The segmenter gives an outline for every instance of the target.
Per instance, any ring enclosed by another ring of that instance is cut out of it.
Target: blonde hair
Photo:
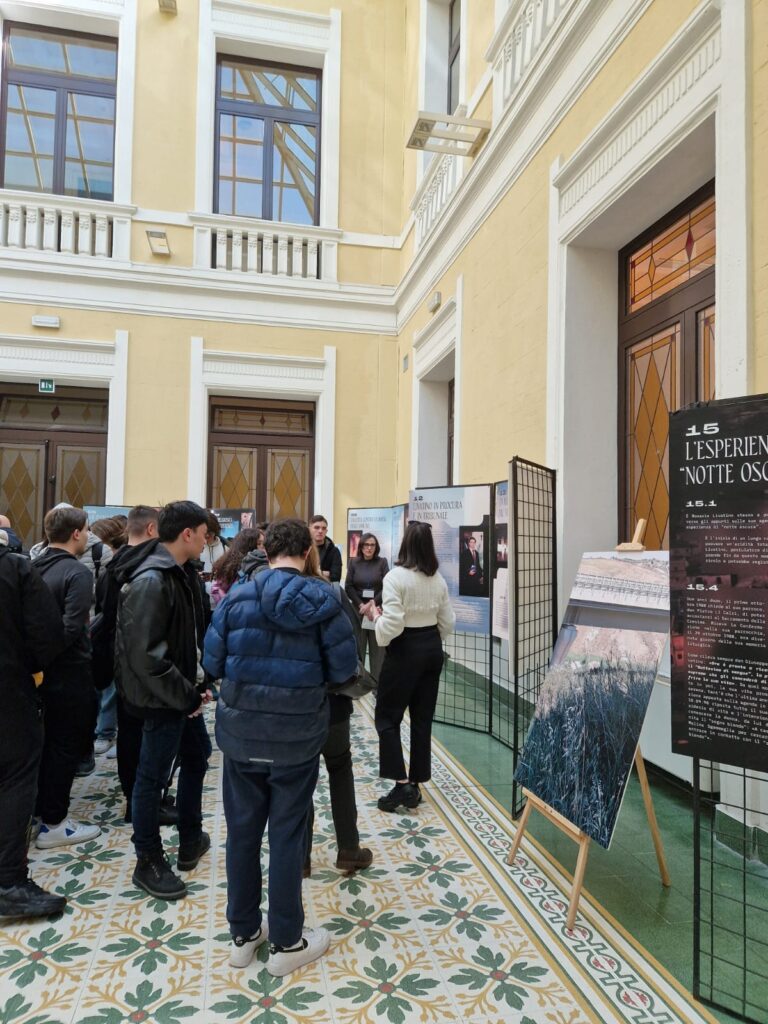
[[[328,583],[321,570],[319,557],[316,546],[313,542],[309,548],[306,557],[303,575],[320,579]]]

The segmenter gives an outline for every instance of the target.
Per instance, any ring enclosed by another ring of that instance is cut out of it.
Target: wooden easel
[[[570,899],[566,927],[569,931],[573,929],[583,886],[590,844],[590,837],[547,804],[524,787],[522,791],[527,801],[517,827],[514,841],[507,858],[507,864],[513,863],[527,826],[531,810],[535,809],[579,846]],[[660,832],[654,809],[643,756],[638,746],[634,760],[659,869],[662,885],[669,888],[671,881]],[[632,541],[618,546],[616,551],[645,551],[642,541],[646,526],[646,520],[639,521]]]

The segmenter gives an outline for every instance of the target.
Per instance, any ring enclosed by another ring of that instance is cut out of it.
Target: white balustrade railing
[[[216,215],[192,215],[191,219],[195,227],[195,268],[247,274],[259,277],[327,281],[337,281],[337,246],[341,232],[334,229],[290,225],[277,222],[223,217]]]
[[[556,27],[576,0],[511,0],[485,56],[493,66],[494,84],[494,123],[515,97],[528,71],[545,48]]]
[[[135,211],[133,207],[118,206],[107,202],[71,199],[67,197],[0,190],[0,250],[19,250],[68,256],[89,257],[126,261],[130,259],[130,238],[131,216]]]
[[[453,195],[460,181],[460,162],[463,158],[450,154],[434,156],[420,185],[411,203],[411,208],[414,214],[416,249],[421,247]]]

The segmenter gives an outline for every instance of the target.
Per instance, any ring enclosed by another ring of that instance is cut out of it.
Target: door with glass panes
[[[40,395],[35,385],[0,384],[0,511],[9,517],[13,528],[27,548],[41,539],[44,515],[55,503],[66,502],[78,507],[103,504],[105,498],[108,409],[108,392],[94,389],[59,388],[54,395]]]
[[[619,336],[619,539],[630,541],[639,518],[648,520],[644,543],[649,550],[668,549],[669,491],[669,414],[693,402],[715,398],[715,199],[713,182],[704,187],[625,248],[619,255],[620,285]]]
[[[289,402],[227,397],[210,398],[209,425],[208,497],[210,508],[255,508],[257,521],[272,521],[282,518],[308,519],[312,509],[314,469],[314,404],[310,402]]]

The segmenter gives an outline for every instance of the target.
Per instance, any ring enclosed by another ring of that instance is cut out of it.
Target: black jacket
[[[45,677],[51,682],[80,681],[89,676],[91,652],[88,628],[93,591],[93,580],[90,570],[72,554],[60,548],[49,547],[35,560],[34,566],[53,595],[63,621],[66,647],[50,665]]]
[[[185,569],[177,564],[165,546],[156,542],[149,554],[130,570],[125,567],[118,572],[118,579],[123,578],[118,607],[115,644],[115,676],[118,689],[130,712],[150,718],[192,713],[200,705],[201,695],[197,683],[198,651],[193,586]]]
[[[21,554],[23,551],[23,546],[21,540],[11,527],[0,527],[6,531],[8,542],[7,546],[9,551],[12,553]]]
[[[341,582],[342,564],[341,554],[334,544],[331,538],[326,537],[322,547],[318,549],[321,571],[329,573],[329,578],[331,582]]]
[[[65,642],[62,618],[55,600],[29,559],[9,551],[6,546],[0,546],[0,674],[0,692],[4,700],[35,699],[35,688],[32,678],[33,673],[46,668],[63,649]]]

